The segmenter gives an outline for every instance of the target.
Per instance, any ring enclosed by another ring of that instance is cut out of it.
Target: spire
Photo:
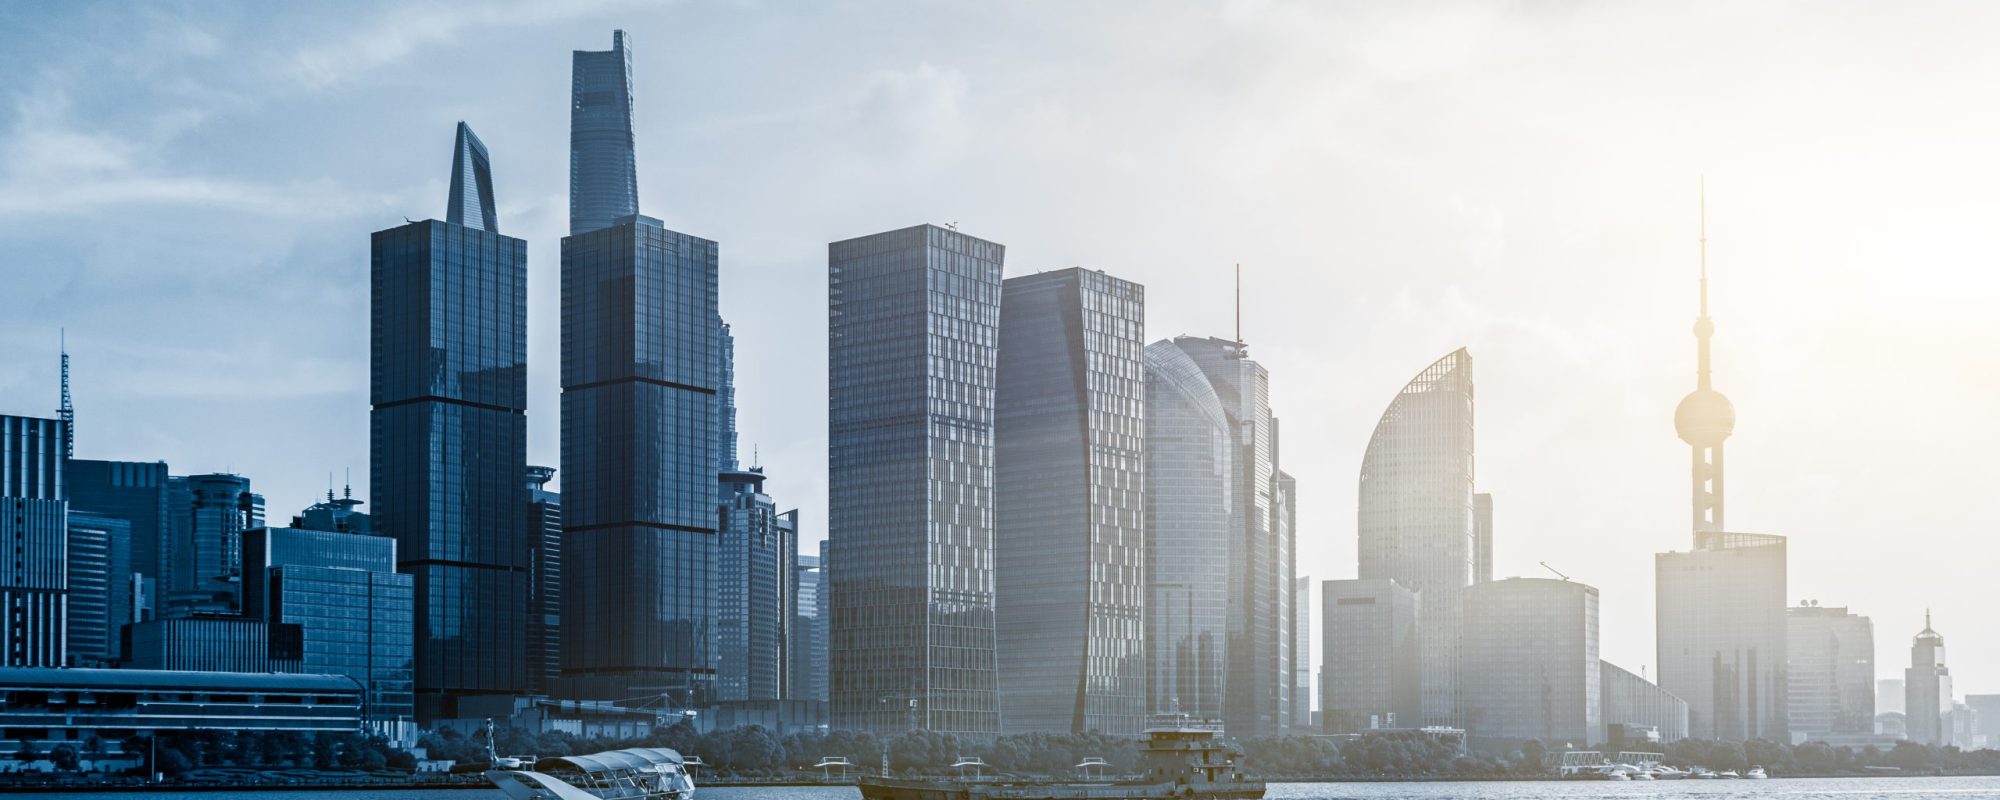
[[[74,458],[74,432],[75,418],[70,387],[70,363],[66,348],[66,329],[59,329],[60,372],[60,403],[58,411],[59,418],[64,424],[63,445],[64,459]]]
[[[1705,187],[1705,175],[1700,180],[1699,211],[1699,266],[1700,270],[1699,293],[1699,314],[1695,332],[1698,339],[1698,386],[1702,389],[1711,389],[1711,366],[1710,343],[1714,327],[1708,311],[1708,278],[1706,270]]]
[[[489,155],[484,145],[464,121],[458,123],[454,147],[451,181],[446,222],[498,234],[497,221]],[[467,203],[468,197],[476,203],[472,218],[467,218]]]
[[[1726,397],[1712,388],[1711,339],[1715,327],[1708,313],[1708,281],[1706,264],[1705,176],[1701,179],[1699,197],[1699,313],[1693,331],[1698,343],[1697,388],[1683,399],[1675,412],[1675,424],[1678,436],[1692,447],[1692,497],[1693,525],[1699,546],[1712,535],[1724,531],[1724,442],[1733,432],[1735,417],[1733,406]]]
[[[1242,336],[1241,295],[1242,284],[1240,263],[1236,263],[1235,271],[1235,341],[1240,344],[1244,341]]]

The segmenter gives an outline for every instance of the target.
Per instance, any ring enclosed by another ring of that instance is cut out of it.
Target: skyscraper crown
[[[486,148],[464,121],[458,123],[453,153],[452,175],[446,222],[496,233],[498,230],[489,156]],[[477,203],[473,217],[467,219],[466,208],[468,195]]]

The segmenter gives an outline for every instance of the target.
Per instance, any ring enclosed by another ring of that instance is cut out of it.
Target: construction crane
[[[1539,565],[1546,569],[1560,578],[1564,581],[1571,581],[1570,577],[1551,566],[1545,561],[1541,561]]]

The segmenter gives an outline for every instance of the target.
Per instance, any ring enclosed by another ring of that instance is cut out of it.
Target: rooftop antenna
[[[352,499],[351,472],[351,467],[345,468],[344,477],[344,486],[343,490],[345,499]]]
[[[330,503],[334,501],[335,497],[333,474],[329,470],[328,479],[327,502]]]
[[[1243,344],[1243,339],[1241,332],[1241,269],[1240,262],[1235,265],[1235,339],[1238,344]]]
[[[1570,577],[1551,566],[1545,561],[1540,561],[1540,565],[1545,569],[1561,578],[1564,581],[1571,581]]]
[[[952,221],[954,222],[947,223],[946,227],[951,231],[956,232],[958,229],[958,221]]]
[[[59,418],[64,424],[64,433],[63,446],[65,459],[74,458],[74,427],[75,419],[70,387],[70,378],[69,357],[66,350],[66,329],[59,328],[59,343],[61,374],[60,384],[61,388],[60,406],[58,410]]]

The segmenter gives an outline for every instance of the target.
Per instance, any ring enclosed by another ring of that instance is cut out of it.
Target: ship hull
[[[1265,786],[1259,782],[1218,783],[1201,786],[1104,782],[1098,783],[1017,783],[897,780],[864,777],[857,782],[863,800],[1258,800],[1265,796]]]

